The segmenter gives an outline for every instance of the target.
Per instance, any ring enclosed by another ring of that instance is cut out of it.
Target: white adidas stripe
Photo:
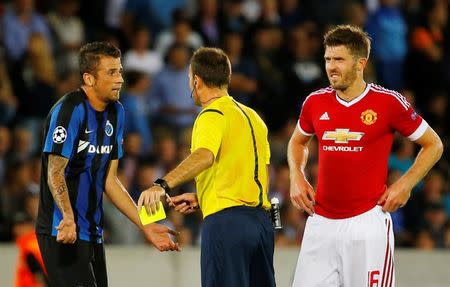
[[[371,86],[375,92],[377,92],[393,96],[395,98],[401,103],[403,107],[407,110],[410,108],[410,104],[404,96],[397,92],[392,90],[386,89],[380,86],[372,84]]]

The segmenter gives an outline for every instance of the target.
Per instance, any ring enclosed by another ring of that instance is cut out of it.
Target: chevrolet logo
[[[350,132],[349,129],[337,129],[334,131],[325,131],[322,138],[324,140],[334,140],[336,144],[337,143],[347,143],[351,140],[358,141],[363,137],[364,133],[360,132]]]

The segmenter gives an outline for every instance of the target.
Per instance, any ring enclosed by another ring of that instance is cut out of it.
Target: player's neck
[[[358,97],[363,93],[367,86],[367,83],[363,80],[356,80],[353,84],[346,89],[344,90],[338,90],[337,93],[338,97],[345,101],[349,102]]]
[[[211,104],[216,100],[224,96],[228,96],[227,89],[207,89],[209,90],[205,91],[205,95],[207,95],[203,100],[202,98],[201,105],[203,107],[205,107]]]
[[[102,101],[101,101],[94,91],[90,88],[88,87],[82,86],[82,88],[86,94],[90,105],[92,106],[94,110],[101,112],[105,110],[107,105],[108,104]]]

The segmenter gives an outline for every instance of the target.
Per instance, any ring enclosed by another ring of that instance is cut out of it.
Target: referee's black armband
[[[161,179],[163,178],[159,178],[154,181],[155,186],[156,185],[162,187],[165,191],[166,195],[167,194],[171,191],[171,189],[166,181],[167,180]]]

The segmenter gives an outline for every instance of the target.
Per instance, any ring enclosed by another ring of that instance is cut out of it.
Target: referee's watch
[[[159,178],[154,181],[154,185],[160,186],[160,187],[164,189],[166,194],[168,194],[171,190],[171,189],[166,181],[167,180],[161,179],[163,178]]]

